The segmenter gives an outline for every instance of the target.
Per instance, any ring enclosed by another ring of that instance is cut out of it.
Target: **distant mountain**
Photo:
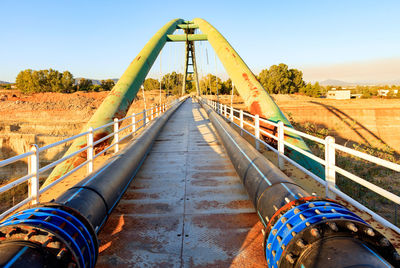
[[[362,86],[375,85],[400,85],[400,79],[387,81],[377,81],[373,80],[369,81],[361,81],[349,82],[338,80],[332,79],[329,79],[319,82],[321,86],[329,86],[327,85],[334,86],[354,86],[358,85]]]
[[[327,85],[334,86],[346,86],[355,85],[356,83],[347,82],[339,80],[329,79],[323,81],[322,82],[321,80],[320,85],[325,86],[329,86]]]
[[[2,81],[0,81],[0,84],[12,84],[10,82]]]
[[[97,79],[84,78],[90,80],[91,80],[93,85],[101,85],[101,80],[108,80],[106,79],[95,80]],[[75,83],[77,84],[78,82],[82,77],[77,77],[79,78],[75,78]],[[119,79],[115,78],[114,79],[110,79],[112,80],[116,83],[117,83]]]
[[[400,85],[400,79],[396,79],[398,80],[393,80],[393,81],[386,83],[389,85]]]

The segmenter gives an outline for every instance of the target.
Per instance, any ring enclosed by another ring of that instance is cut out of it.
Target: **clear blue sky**
[[[28,68],[35,69],[51,68],[71,71],[75,77],[102,78],[118,78],[150,38],[160,27],[173,18],[191,19],[197,16],[206,19],[223,34],[255,73],[266,67],[282,62],[297,68],[316,68],[338,64],[347,64],[390,59],[400,59],[400,1],[305,0],[281,1],[220,1],[216,0],[188,1],[156,1],[152,0],[128,1],[63,1],[59,0],[45,1],[38,0],[34,1],[1,0],[0,5],[1,14],[0,21],[0,80],[13,81],[20,70]],[[164,69],[173,68],[168,66],[167,59],[164,63]]]

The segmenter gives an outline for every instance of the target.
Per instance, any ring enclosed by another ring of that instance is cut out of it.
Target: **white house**
[[[327,92],[327,98],[330,99],[350,99],[351,97],[351,91],[349,90],[332,90]]]

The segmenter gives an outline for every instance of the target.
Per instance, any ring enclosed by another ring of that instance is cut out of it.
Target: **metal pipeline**
[[[97,235],[107,220],[112,211],[118,203],[144,161],[156,137],[169,118],[182,103],[182,101],[176,104],[147,127],[138,137],[119,154],[114,156],[107,161],[101,169],[93,173],[51,202],[21,211],[9,217],[0,224],[0,267],[94,267],[98,256],[98,246]]]
[[[264,227],[264,252],[269,267],[392,267],[400,267],[399,257],[393,245],[384,236],[355,214],[340,204],[333,200],[308,194],[301,186],[297,184],[270,162],[234,130],[230,126],[227,122],[206,104],[201,103],[206,111],[222,142],[255,207],[258,215]]]

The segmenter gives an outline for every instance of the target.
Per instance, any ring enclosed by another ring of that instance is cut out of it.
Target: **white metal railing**
[[[94,171],[94,160],[114,146],[114,153],[119,152],[119,144],[124,140],[130,137],[166,111],[172,106],[180,101],[185,97],[181,97],[170,102],[157,105],[138,113],[134,113],[126,117],[120,119],[116,118],[111,122],[96,128],[89,127],[88,131],[81,133],[60,141],[39,148],[37,144],[33,144],[28,152],[0,161],[0,168],[11,164],[21,160],[28,159],[28,174],[22,177],[12,181],[0,187],[0,194],[1,194],[25,182],[28,182],[28,197],[0,214],[0,220],[17,209],[29,203],[33,205],[39,203],[40,194],[42,194],[87,164],[87,175]],[[82,163],[47,186],[39,190],[39,178],[40,174],[73,157],[85,151],[87,152],[87,159]],[[40,158],[39,154],[49,149],[72,141],[83,136],[87,136],[87,145],[80,149],[49,164],[40,168]],[[94,140],[94,133],[99,130],[113,126],[113,131],[109,134],[97,140]],[[113,138],[113,142],[108,146],[99,152],[95,153],[95,146],[111,138]],[[131,119],[131,123],[121,128],[120,127],[123,121]],[[120,138],[120,133],[125,130],[128,130],[128,134]],[[142,118],[139,120],[135,119]]]
[[[279,169],[284,170],[284,161],[287,161],[320,183],[325,187],[325,193],[326,197],[333,198],[336,194],[359,209],[367,212],[377,221],[386,226],[394,230],[400,234],[400,228],[399,228],[355,200],[338,189],[336,185],[336,172],[358,184],[388,199],[397,204],[400,204],[400,197],[356,175],[337,166],[335,162],[336,152],[340,151],[398,172],[400,172],[400,165],[335,143],[335,139],[328,135],[325,140],[302,132],[286,126],[281,122],[276,123],[265,119],[259,118],[259,115],[253,115],[247,112],[217,102],[213,100],[200,97],[201,101],[208,105],[220,115],[224,117],[231,123],[237,126],[240,130],[240,134],[246,133],[254,138],[256,148],[259,149],[260,143],[277,154]],[[285,146],[298,152],[316,161],[325,167],[325,181],[285,155]],[[284,140],[285,133],[292,133],[302,137],[324,145],[325,151],[325,158],[323,159],[288,142]],[[260,138],[260,134],[264,135],[277,141],[277,148],[275,148]],[[260,122],[276,128],[276,135],[271,134],[260,127]],[[245,130],[245,126],[251,127],[252,131]],[[244,117],[252,119],[252,122],[246,121]],[[239,117],[234,115],[239,113]]]

